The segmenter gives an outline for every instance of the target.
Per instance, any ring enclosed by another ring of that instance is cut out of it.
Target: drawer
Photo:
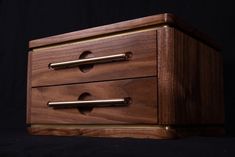
[[[66,44],[42,48],[33,49],[31,60],[32,71],[31,76],[31,86],[33,87],[50,85],[54,85],[98,81],[131,78],[155,76],[158,74],[156,69],[157,65],[157,50],[156,46],[157,34],[156,30],[150,30],[146,31],[140,31],[107,37],[94,39],[83,41],[76,41]],[[54,67],[51,65],[61,65],[62,62],[63,66],[58,67]]]
[[[78,84],[58,86],[46,87],[32,88],[31,97],[30,110],[29,114],[31,120],[31,124],[157,124],[157,77],[149,77],[148,78],[136,79],[129,79],[116,81],[112,81]],[[83,107],[77,107],[77,105],[83,105]],[[75,101],[78,104],[74,104]]]

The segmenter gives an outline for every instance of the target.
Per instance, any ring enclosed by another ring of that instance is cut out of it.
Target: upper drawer
[[[50,85],[97,81],[130,78],[138,77],[155,76],[157,75],[156,67],[157,65],[157,51],[156,45],[157,41],[157,34],[156,30],[148,30],[122,34],[103,38],[99,38],[76,42],[45,48],[34,49],[32,53],[31,62],[31,67],[32,71],[31,75],[32,87]],[[50,65],[54,65],[54,63],[62,63],[65,65],[59,68],[50,67]],[[131,54],[128,59],[122,56],[122,55],[128,52],[132,53]],[[87,62],[87,58],[90,58],[92,62]],[[77,65],[81,63],[86,65]]]

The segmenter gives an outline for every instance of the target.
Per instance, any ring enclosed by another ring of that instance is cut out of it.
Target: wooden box
[[[171,14],[162,14],[133,20],[73,32],[35,40],[29,42],[28,69],[27,102],[27,121],[29,133],[36,135],[60,135],[64,136],[79,135],[105,137],[159,138],[164,139],[180,137],[187,135],[215,135],[223,132],[224,117],[222,60],[217,46],[206,36],[192,27],[187,25]]]

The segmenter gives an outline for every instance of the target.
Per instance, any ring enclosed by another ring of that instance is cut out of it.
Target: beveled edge
[[[71,32],[58,35],[51,36],[34,40],[29,41],[29,47],[30,49],[43,47],[56,45],[61,44],[66,44],[67,42],[71,42],[80,40],[84,40],[92,38],[98,38],[113,35],[120,33],[124,33],[130,31],[145,29],[152,27],[168,25],[169,26],[174,27],[200,40],[204,42],[214,48],[220,50],[220,46],[211,39],[208,35],[201,32],[192,26],[187,24],[179,18],[174,15],[170,13],[164,13],[162,14],[154,15],[125,21],[96,27]]]
[[[50,125],[35,124],[33,125],[32,125],[27,128],[28,132],[32,135],[43,135],[64,136],[80,136],[95,137],[99,137],[120,138],[135,138],[144,139],[172,139],[177,138],[177,135],[174,129],[172,129],[166,126],[152,125],[94,125],[52,125],[54,124]]]
[[[87,136],[94,137],[129,138],[152,139],[172,139],[183,138],[193,136],[213,136],[217,137],[220,136],[224,136],[225,134],[224,126],[220,125],[202,126],[204,125],[198,126],[182,126],[160,125],[94,125],[70,125],[50,124],[44,125],[46,124],[35,124],[28,126],[27,131],[32,135],[42,135],[65,136]]]
[[[152,26],[158,24],[163,24],[168,22],[166,21],[172,21],[169,16],[170,15],[165,13],[165,14],[154,15],[136,19],[121,22],[100,26],[72,32],[52,36],[38,39],[30,41],[29,44],[29,48],[33,48],[63,43],[73,40],[77,40],[95,36],[99,37],[101,35],[108,35],[116,32],[120,32],[133,29],[149,26]]]

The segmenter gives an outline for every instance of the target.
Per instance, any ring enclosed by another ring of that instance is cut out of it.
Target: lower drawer
[[[128,79],[115,81],[97,82],[81,84],[66,85],[47,87],[32,88],[31,97],[28,115],[30,118],[30,124],[157,124],[157,77],[149,77],[148,78]]]

